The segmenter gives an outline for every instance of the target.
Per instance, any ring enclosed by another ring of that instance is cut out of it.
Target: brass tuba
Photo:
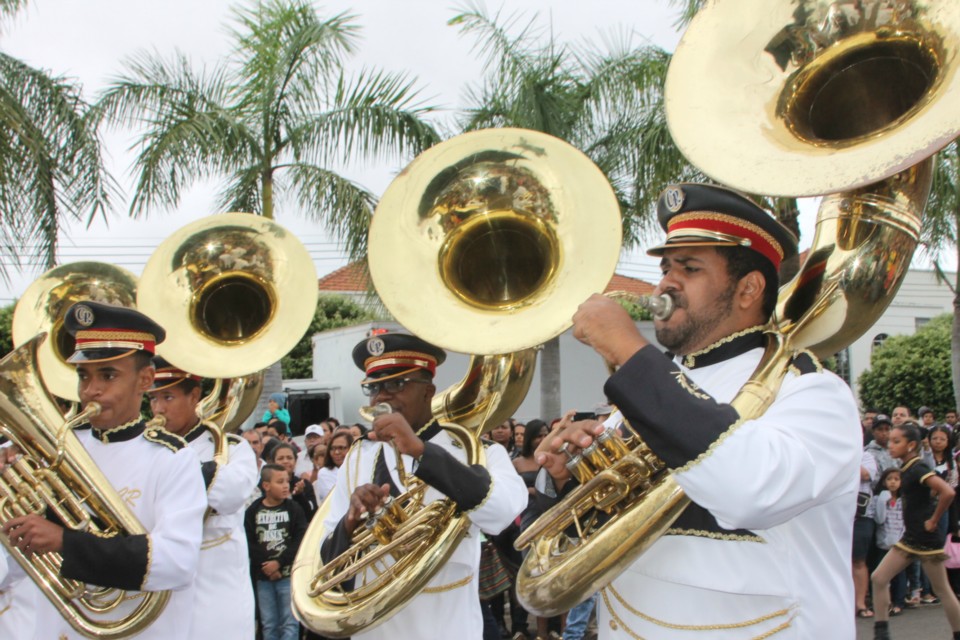
[[[22,344],[0,362],[0,433],[23,450],[23,457],[0,475],[0,518],[5,521],[17,516],[52,511],[66,527],[106,537],[146,534],[142,526],[96,466],[72,431],[74,427],[87,421],[100,410],[92,403],[66,424],[55,400],[41,382],[38,366],[38,351],[45,336],[41,334]],[[132,600],[127,591],[90,586],[59,576],[62,557],[57,553],[25,555],[0,534],[0,541],[64,618],[78,633],[91,638],[124,638],[137,633],[151,624],[168,603],[169,591],[136,593],[132,598],[137,604],[122,616],[116,609]]]
[[[227,453],[224,433],[235,430],[253,412],[263,387],[263,371],[291,350],[303,336],[315,314],[318,294],[316,271],[308,251],[292,233],[271,219],[246,213],[226,213],[206,217],[180,228],[158,246],[144,267],[137,296],[137,307],[167,330],[167,338],[158,348],[158,354],[180,369],[202,377],[217,379],[214,388],[198,405],[199,416],[214,439],[217,463],[224,464]]]
[[[793,353],[806,348],[823,358],[845,348],[873,325],[895,295],[913,257],[932,176],[933,154],[960,133],[955,52],[960,42],[960,5],[950,0],[719,0],[707,4],[691,23],[672,59],[665,90],[668,121],[676,143],[692,163],[720,182],[747,192],[794,196],[825,194],[818,215],[815,237],[808,258],[795,278],[781,288],[776,312],[768,328],[768,347],[759,366],[731,403],[743,419],[760,416],[775,399]],[[610,583],[667,530],[689,502],[660,460],[635,436],[623,442],[611,438],[586,452],[574,471],[583,484],[543,516],[516,543],[530,549],[518,576],[517,593],[526,608],[542,616],[564,611]],[[574,542],[564,532],[573,525],[583,534]]]
[[[481,461],[480,435],[513,414],[527,393],[535,365],[536,346],[563,332],[581,300],[605,288],[618,261],[621,234],[619,207],[606,178],[587,157],[566,143],[542,133],[515,129],[495,129],[464,134],[435,146],[418,157],[387,187],[370,228],[369,267],[378,295],[402,326],[448,350],[473,354],[465,377],[433,400],[434,416],[462,441],[469,461]],[[467,516],[455,514],[448,499],[423,505],[418,487],[407,490],[368,531],[359,528],[351,549],[324,566],[317,553],[327,533],[323,527],[326,502],[309,527],[292,570],[292,598],[295,615],[310,629],[328,637],[345,637],[386,620],[419,593],[448,558],[470,526]],[[347,591],[339,583],[357,575],[357,588]]]
[[[78,403],[76,371],[66,360],[73,352],[73,337],[63,328],[64,314],[73,303],[86,300],[127,307],[135,307],[137,278],[127,270],[111,264],[98,262],[77,262],[59,266],[49,270],[28,286],[15,308],[12,324],[13,345],[17,348],[41,333],[47,333],[49,338],[38,345],[38,367],[45,387],[54,396]]]

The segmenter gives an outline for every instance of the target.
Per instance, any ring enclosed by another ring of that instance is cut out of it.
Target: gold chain
[[[654,624],[668,628],[680,630],[701,631],[741,628],[754,625],[789,613],[789,609],[784,609],[759,618],[743,622],[718,625],[678,625],[659,620],[638,611],[625,602],[618,592],[612,586],[601,590],[601,594],[605,605],[612,619],[610,623],[611,629],[616,630],[620,627],[635,640],[646,640],[627,625],[612,607],[607,591],[610,590],[621,604],[632,614]],[[792,617],[778,626],[749,640],[764,640],[791,626]]]

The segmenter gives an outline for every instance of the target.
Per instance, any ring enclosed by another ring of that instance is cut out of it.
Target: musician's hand
[[[559,490],[572,477],[565,465],[569,459],[591,444],[596,436],[604,432],[603,423],[595,420],[588,420],[573,422],[572,418],[575,412],[570,410],[563,417],[561,421],[552,432],[543,439],[535,452],[535,460],[549,472]]]
[[[344,520],[344,525],[347,532],[351,534],[364,519],[366,515],[375,512],[389,495],[389,484],[379,486],[372,484],[364,484],[357,487],[351,496],[348,510]]]
[[[615,366],[622,365],[639,350],[649,343],[640,333],[632,319],[623,307],[613,299],[599,294],[594,294],[580,305],[573,317],[573,334],[576,339],[592,347],[607,362]]]
[[[394,412],[377,416],[372,423],[373,430],[367,435],[370,440],[388,443],[392,442],[400,453],[409,455],[418,459],[423,455],[424,447],[423,441],[417,436],[405,417],[400,412]]]
[[[3,532],[8,538],[12,544],[27,554],[35,553],[60,552],[63,546],[63,528],[41,516],[33,514],[13,518],[3,525]]]

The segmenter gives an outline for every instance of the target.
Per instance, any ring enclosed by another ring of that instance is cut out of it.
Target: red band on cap
[[[668,224],[668,237],[675,236],[691,235],[714,233],[750,241],[747,247],[765,256],[778,270],[783,258],[783,250],[773,237],[759,227],[736,217],[712,212],[691,212],[675,216]]]
[[[366,375],[369,376],[379,371],[401,367],[412,368],[420,368],[429,371],[431,375],[434,375],[436,370],[436,360],[428,355],[422,353],[405,351],[407,352],[392,352],[368,358],[364,363]]]
[[[99,328],[95,330],[80,330],[76,332],[75,350],[113,349],[144,350],[154,355],[156,348],[156,339],[151,333],[132,331],[125,329],[109,329]]]

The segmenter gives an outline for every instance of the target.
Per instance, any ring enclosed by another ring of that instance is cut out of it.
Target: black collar
[[[191,442],[195,440],[201,436],[206,430],[203,425],[202,421],[198,421],[198,423],[186,433],[183,437],[187,442]]]
[[[765,343],[764,334],[765,326],[758,325],[728,336],[701,350],[682,356],[681,363],[687,368],[692,369],[712,365],[736,357],[756,348],[763,347]]]
[[[91,432],[94,437],[104,443],[113,443],[127,441],[139,436],[144,431],[145,423],[141,416],[134,420],[114,428],[106,429],[99,429],[91,427]]]
[[[427,442],[442,431],[440,424],[434,419],[429,423],[416,432],[416,434],[422,441]]]

